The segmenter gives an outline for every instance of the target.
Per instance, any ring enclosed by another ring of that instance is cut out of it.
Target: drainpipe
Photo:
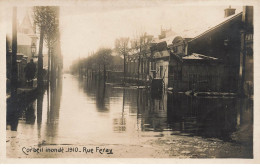
[[[12,29],[12,57],[11,74],[11,97],[16,97],[17,93],[18,80],[18,76],[17,59],[17,7],[13,7],[13,12]]]
[[[239,93],[241,97],[244,97],[245,95],[244,89],[245,75],[245,69],[246,63],[245,65],[246,55],[246,38],[247,22],[247,13],[248,12],[244,11],[245,13],[245,15],[244,20],[242,17],[242,27],[243,27],[241,31],[242,41],[241,46],[242,44],[241,50],[242,48],[242,71],[241,78],[240,89]],[[241,66],[241,63],[240,64]]]
[[[240,92],[239,92],[242,97],[246,94],[244,94],[244,90],[245,74],[245,67],[246,63],[245,65],[246,55],[246,43],[245,41],[246,33],[244,30],[242,33],[242,42],[243,40],[242,46],[243,44],[242,49],[242,72],[241,79],[240,88]]]

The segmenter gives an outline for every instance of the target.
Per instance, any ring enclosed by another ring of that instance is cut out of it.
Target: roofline
[[[237,17],[239,17],[241,15],[242,17],[242,12],[239,13],[228,19],[223,22],[222,22],[219,24],[213,27],[199,35],[193,38],[189,41],[187,42],[191,42],[202,36],[215,29],[221,26],[234,19]]]

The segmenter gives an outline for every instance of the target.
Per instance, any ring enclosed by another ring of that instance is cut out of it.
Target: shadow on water
[[[59,122],[60,111],[60,107],[62,92],[62,79],[59,79],[55,84],[50,86],[50,89],[47,90],[47,124],[45,132],[46,133],[45,136],[49,137],[48,140],[50,142],[55,142],[52,140],[56,139],[55,136],[57,135]]]
[[[156,98],[150,98],[148,94],[143,91],[140,95],[139,100],[139,111],[143,112],[140,117],[142,117],[144,126],[143,130],[152,130],[156,131],[171,130],[173,135],[199,136],[209,138],[218,138],[227,141],[234,141],[239,142],[252,143],[253,134],[252,130],[253,120],[253,101],[248,99],[230,98],[216,98],[187,96],[183,94],[176,94],[166,93],[161,95]],[[147,103],[145,99],[149,99]],[[245,138],[242,142],[241,138]]]
[[[106,97],[106,85],[104,83],[100,82],[98,82],[98,84],[96,94],[96,106],[98,110],[98,111],[102,111],[104,112],[108,111],[108,109],[105,104],[107,103],[104,101],[109,99],[107,98]]]
[[[137,107],[138,105],[138,117],[141,121],[141,130],[144,131],[152,131],[159,132],[166,131],[168,130],[167,117],[167,95],[163,93],[155,94],[150,95],[152,94],[149,91],[145,90],[138,90]]]
[[[83,88],[83,89],[87,96],[88,96],[94,99],[95,101],[96,107],[98,112],[109,112],[109,103],[110,105],[109,99],[110,101],[108,94],[110,94],[110,90],[111,89],[107,90],[107,85],[101,80],[102,81],[94,80],[88,80],[80,78],[79,81],[79,87]]]
[[[205,137],[215,137],[220,138],[226,140],[230,140],[231,133],[235,131],[237,126],[237,118],[238,104],[237,99],[207,98],[203,98],[191,97],[183,95],[178,95],[176,96],[170,95],[168,99],[168,109],[169,107],[168,116],[168,121],[172,129],[183,133],[187,133],[193,135],[197,135]]]
[[[126,100],[126,91],[127,90],[123,89],[123,98],[122,111],[120,115],[116,118],[113,119],[113,131],[119,133],[125,132],[127,128],[126,123],[126,119],[124,114],[125,114],[124,108]],[[119,109],[120,111],[120,108]]]
[[[36,117],[35,114],[35,103],[30,103],[27,108],[25,108],[24,112],[21,114],[25,114],[25,118],[26,124],[34,124],[35,122]],[[37,116],[38,118],[38,114],[37,112]]]
[[[130,90],[125,90],[137,93],[137,103],[134,105],[135,100],[129,97],[125,99],[132,101],[128,104],[137,106],[138,119],[140,119],[142,131],[158,131],[156,132],[170,131],[172,135],[199,136],[207,138],[217,138],[226,141],[232,141],[245,143],[251,145],[253,137],[253,100],[246,99],[232,98],[193,97],[182,94],[161,93],[157,96],[152,94],[146,90],[138,90],[134,91]],[[126,92],[126,96],[136,97],[136,95]]]
[[[218,138],[225,141],[235,141],[240,142],[243,135],[243,142],[252,143],[252,138],[253,134],[252,130],[253,120],[253,100],[234,98],[221,98],[199,97],[189,96],[182,94],[163,93],[157,96],[151,96],[149,91],[141,90],[138,93],[138,105],[139,116],[142,120],[142,130],[147,131],[172,131],[172,135],[176,135],[199,136],[209,138]],[[238,131],[243,131],[247,133],[238,133]]]
[[[248,145],[251,148],[253,144],[253,100],[234,98],[224,98],[194,97],[183,94],[175,94],[169,93],[153,94],[147,89],[139,89],[135,87],[121,87],[111,84],[106,85],[102,82],[84,79],[77,79],[72,76],[68,76],[63,85],[62,80],[58,80],[55,85],[50,87],[45,93],[29,99],[24,99],[15,105],[7,104],[7,125],[10,125],[12,131],[16,131],[20,128],[21,131],[26,131],[29,124],[30,130],[37,127],[37,131],[28,131],[36,134],[32,134],[40,143],[44,140],[50,143],[55,143],[60,142],[62,137],[67,138],[72,137],[71,142],[74,142],[75,138],[83,137],[82,141],[86,141],[84,137],[89,134],[103,138],[105,133],[115,140],[121,135],[132,135],[136,138],[146,134],[152,137],[157,137],[166,135],[198,136],[203,138],[218,139],[225,141],[237,142]],[[76,104],[67,104],[73,99],[68,96],[72,96]],[[71,123],[65,128],[58,125],[68,125],[67,121]],[[71,87],[78,84],[78,90],[73,87]],[[71,108],[68,105],[79,105]],[[69,110],[76,108],[72,112]],[[62,97],[63,103],[60,102]],[[96,125],[95,129],[91,128]],[[61,93],[64,89],[64,94]],[[140,133],[148,132],[144,134]]]
[[[18,125],[20,123],[24,122],[25,124],[29,124],[34,125],[37,119],[37,126],[38,134],[40,135],[41,128],[42,124],[43,110],[43,105],[44,97],[47,91],[47,124],[46,129],[47,127],[46,133],[51,136],[56,134],[55,133],[56,127],[58,122],[59,116],[59,111],[60,103],[62,88],[62,80],[58,80],[57,85],[52,85],[50,89],[48,89],[44,92],[41,94],[34,94],[33,97],[21,99],[17,99],[16,101],[13,100],[7,103],[7,126],[10,126],[12,131],[17,131]],[[12,104],[16,102],[16,106]]]
[[[19,120],[21,121],[25,121],[25,124],[29,124],[33,125],[35,124],[36,116],[36,107],[37,105],[37,110],[39,110],[38,103],[43,100],[42,99],[43,94],[37,94],[37,92],[34,93],[36,94],[32,94],[32,97],[24,98],[11,99],[8,101],[7,102],[7,107],[6,122],[7,126],[10,126],[12,131],[17,131]],[[38,113],[37,111],[37,120],[40,119]]]
[[[226,141],[233,141],[247,143],[252,143],[253,129],[253,100],[246,99],[232,98],[197,97],[193,96],[188,96],[184,94],[161,93],[153,94],[148,89],[134,89],[114,87],[110,85],[104,85],[103,82],[82,80],[80,86],[83,87],[85,93],[96,101],[97,111],[109,111],[109,107],[111,99],[116,100],[122,100],[122,111],[118,117],[113,120],[114,132],[125,132],[128,127],[126,123],[129,118],[127,116],[136,115],[138,126],[141,131],[150,131],[159,132],[168,131],[173,135],[198,136],[206,138],[217,138]]]

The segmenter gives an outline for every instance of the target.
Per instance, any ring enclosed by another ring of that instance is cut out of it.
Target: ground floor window
[[[151,70],[156,70],[156,63],[155,62],[151,62]]]
[[[164,77],[163,76],[163,66],[160,66],[160,78]]]

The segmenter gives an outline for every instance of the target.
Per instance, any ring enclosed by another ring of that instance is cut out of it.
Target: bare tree
[[[129,38],[127,38],[121,37],[123,38],[119,38],[115,40],[115,48],[116,52],[120,55],[123,55],[124,59],[124,83],[122,84],[125,84],[126,72],[126,57],[128,54],[130,50],[129,45]]]
[[[56,18],[56,7],[44,6],[35,6],[33,10],[34,16],[33,14],[34,22],[38,27],[40,32],[39,50],[38,59],[38,71],[37,82],[39,90],[42,90],[43,86],[43,54],[42,54],[44,38],[47,40],[48,49],[51,46],[55,40],[55,35],[57,27],[55,26]],[[49,56],[50,54],[50,49],[49,51]]]
[[[123,59],[119,56],[112,56],[112,50],[109,48],[100,48],[97,52],[89,54],[88,53],[88,57],[82,59],[74,62],[73,63],[70,69],[73,74],[75,74],[81,66],[87,71],[91,70],[96,72],[99,71],[99,76],[101,76],[101,71],[102,69],[105,75],[104,75],[106,78],[106,70],[122,70],[123,63]],[[105,78],[104,78],[105,80],[107,79]]]
[[[106,81],[106,68],[108,64],[109,66],[109,56],[111,56],[112,52],[112,50],[107,48],[100,48],[96,53],[97,59],[98,64],[99,62],[99,72],[100,70],[100,65],[103,65],[103,74],[104,84]]]
[[[148,36],[146,32],[142,32],[138,34],[136,32],[134,39],[130,42],[132,42],[132,48],[130,48],[136,52],[138,52],[138,82],[139,84],[140,72],[141,58],[142,54],[145,58],[146,56],[146,51],[149,50],[149,46],[152,39],[152,36]]]
[[[44,37],[44,39],[48,49],[48,84],[49,86],[49,80],[50,76],[49,75],[50,71],[50,67],[52,67],[51,70],[53,75],[56,70],[55,60],[53,52],[53,48],[55,45],[58,39],[58,27],[59,29],[58,24],[58,16],[57,11],[58,7],[49,7],[49,12],[47,16],[48,16],[49,23],[46,27],[46,34]]]
[[[43,57],[42,53],[43,47],[43,43],[44,35],[46,31],[48,23],[47,16],[48,11],[48,7],[43,7],[43,6],[41,7],[34,7],[34,11],[33,9],[34,15],[34,23],[38,26],[40,33],[39,51],[38,58],[38,69],[37,80],[37,84],[38,90],[42,90],[43,88]]]

